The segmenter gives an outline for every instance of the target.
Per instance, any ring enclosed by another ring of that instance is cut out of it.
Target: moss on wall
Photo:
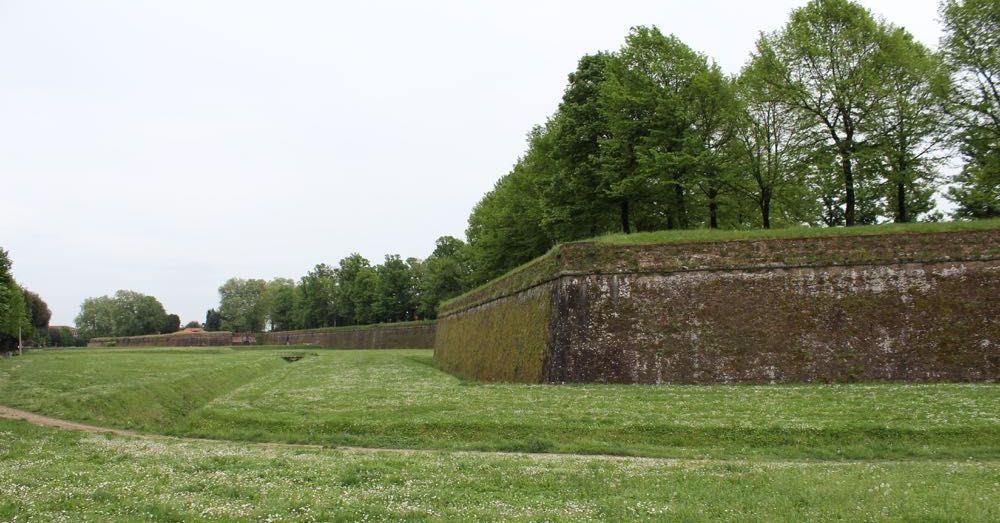
[[[269,345],[285,345],[310,344],[322,347],[349,349],[427,348],[433,348],[436,329],[436,322],[426,321],[401,323],[368,325],[308,330],[271,332],[258,334],[258,342]]]
[[[551,285],[541,285],[509,297],[492,301],[483,305],[439,318],[434,358],[442,368],[463,378],[511,382],[539,383],[543,379],[546,353],[550,343],[551,307]]]

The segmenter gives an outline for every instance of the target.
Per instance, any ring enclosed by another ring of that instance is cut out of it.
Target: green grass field
[[[154,433],[228,440],[220,442],[82,434],[0,419],[0,518],[79,521],[306,520],[654,520],[802,521],[807,520],[994,521],[1000,518],[1000,384],[894,384],[731,386],[506,385],[463,382],[435,368],[428,350],[360,351],[304,349],[310,356],[290,364],[280,358],[283,348],[77,349],[37,351],[0,362],[0,404],[92,424]],[[416,452],[265,447],[249,441],[426,450]],[[634,455],[647,457],[570,456],[566,453]],[[523,455],[492,451],[562,453]]]

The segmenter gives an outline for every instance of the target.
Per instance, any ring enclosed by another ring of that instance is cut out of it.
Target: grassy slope
[[[91,435],[30,426],[23,422],[0,420],[0,519],[50,521],[358,521],[362,520],[647,521],[995,521],[1000,519],[1000,472],[994,464],[967,462],[824,463],[712,462],[500,455],[368,453],[348,451],[269,448],[218,442],[186,442]]]
[[[638,245],[746,240],[774,238],[796,238],[834,236],[894,234],[1000,229],[1000,219],[926,223],[888,224],[848,227],[793,227],[777,229],[727,230],[696,229],[692,230],[667,230],[626,234],[610,234],[583,241],[609,245]],[[459,303],[480,295],[486,296],[518,289],[555,275],[559,270],[559,265],[554,258],[561,247],[557,245],[544,254],[495,278],[489,282],[462,294],[444,301],[440,305],[440,310],[445,311]]]
[[[911,233],[925,233],[970,230],[984,230],[1000,228],[1000,219],[989,220],[925,223],[887,224],[849,227],[794,227],[777,229],[733,230],[716,230],[704,229],[645,232],[628,235],[622,234],[614,234],[595,238],[597,242],[623,245],[635,245],[665,243],[724,241],[776,238],[795,238],[833,236],[868,235]]]
[[[0,362],[0,403],[67,418],[148,431],[220,438],[384,447],[548,451],[687,457],[842,458],[1000,458],[1000,386],[993,384],[876,384],[765,386],[536,386],[464,383],[432,367],[430,351],[317,351],[317,355],[289,365],[278,358],[279,350],[185,349],[89,349],[39,352]]]

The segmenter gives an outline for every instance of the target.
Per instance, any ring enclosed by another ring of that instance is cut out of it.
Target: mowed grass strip
[[[1000,386],[993,384],[877,384],[746,386],[523,385],[466,383],[436,369],[428,350],[354,351],[319,350],[299,362],[287,363],[278,358],[286,349],[240,350],[224,349],[122,349],[38,351],[0,362],[0,404],[71,419],[152,432],[223,439],[309,443],[339,446],[604,454],[686,458],[847,459],[1000,459]]]
[[[1000,519],[1000,469],[994,464],[978,462],[712,462],[569,456],[439,453],[363,452],[344,450],[304,450],[256,446],[244,443],[110,437],[32,426],[20,421],[0,420],[0,519],[51,521],[568,521],[993,521]]]

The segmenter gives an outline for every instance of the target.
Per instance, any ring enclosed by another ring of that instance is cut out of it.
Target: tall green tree
[[[478,202],[470,216],[466,233],[476,271],[473,278],[477,283],[483,283],[544,253],[555,244],[542,226],[545,205],[540,194],[534,154],[539,150],[529,148],[529,153],[516,164],[511,172],[500,179],[491,191]],[[545,130],[536,128],[532,141]]]
[[[548,236],[558,241],[568,241],[591,237],[617,229],[618,223],[616,202],[611,201],[602,183],[600,157],[600,142],[610,137],[608,123],[601,108],[603,84],[608,76],[608,64],[615,58],[607,52],[581,57],[576,71],[569,75],[568,84],[556,113],[546,126],[546,141],[531,144],[546,145],[550,164],[539,172],[539,185],[543,202],[542,227]]]
[[[113,297],[106,296],[87,298],[83,303],[75,321],[79,337],[86,339],[105,336],[135,336],[162,333],[167,325],[168,315],[160,302],[154,297],[130,290],[118,290]]]
[[[793,108],[811,119],[814,125],[823,131],[837,157],[844,200],[844,221],[849,227],[857,222],[857,178],[865,174],[857,171],[858,157],[870,144],[871,130],[891,90],[884,81],[891,60],[888,51],[889,29],[862,6],[848,0],[812,0],[805,6],[794,11],[785,27],[776,33],[761,35],[752,59],[757,62],[764,80]]]
[[[781,95],[781,91],[762,78],[761,63],[753,60],[742,71],[734,84],[738,107],[735,124],[735,138],[730,147],[733,163],[744,178],[736,184],[737,190],[749,198],[758,209],[761,226],[766,229],[772,228],[772,218],[776,207],[782,223],[812,222],[808,217],[816,212],[807,208],[810,196],[806,186],[810,149],[821,140],[810,123],[798,112],[788,107]]]
[[[419,296],[418,315],[424,318],[436,318],[439,304],[443,301],[459,295],[471,288],[472,268],[467,247],[462,240],[449,236],[437,238],[435,250],[422,264],[423,269],[419,284],[420,291]]]
[[[336,272],[339,297],[337,301],[338,315],[351,324],[365,324],[374,322],[375,289],[377,285],[377,275],[369,260],[357,253],[352,254],[340,260]]]
[[[399,255],[387,255],[384,262],[376,268],[378,279],[376,289],[376,301],[375,305],[378,319],[382,321],[393,322],[406,321],[414,319],[417,304],[412,264],[403,261]]]
[[[214,309],[210,309],[206,311],[206,319],[204,325],[204,330],[210,332],[221,331],[222,318],[220,313]]]
[[[16,346],[19,334],[23,331],[31,332],[31,325],[29,312],[24,293],[15,280],[11,271],[12,263],[6,250],[0,248],[0,348],[12,348]]]
[[[269,329],[274,331],[291,330],[298,328],[296,309],[296,285],[294,281],[287,278],[275,278],[268,282],[265,291],[265,307],[267,311],[267,322]]]
[[[685,152],[685,135],[691,126],[688,88],[694,77],[707,69],[707,60],[674,36],[665,36],[657,28],[637,27],[631,30],[625,44],[608,65],[607,79],[602,85],[602,107],[610,132],[600,145],[602,188],[607,198],[617,203],[622,231],[629,234],[636,226],[649,229],[670,228],[687,228],[689,224],[687,193],[690,183],[690,165]]]
[[[300,279],[296,288],[298,295],[297,305],[299,326],[306,329],[338,326],[338,284],[335,269],[325,264],[318,264],[304,276]]]
[[[945,102],[949,86],[948,74],[940,57],[915,40],[912,35],[902,28],[891,28],[886,43],[886,61],[882,81],[888,92],[879,110],[875,112],[872,125],[872,149],[869,153],[875,163],[874,168],[885,175],[886,200],[891,204],[885,213],[898,223],[914,221],[920,214],[930,212],[934,208],[933,195],[939,184],[938,170],[943,158],[943,145],[948,137],[948,129]]]
[[[737,172],[727,153],[736,135],[737,105],[732,83],[716,64],[712,64],[694,74],[686,88],[685,101],[689,126],[684,135],[681,159],[691,177],[690,184],[701,192],[706,202],[709,228],[719,229],[719,207],[723,197],[735,188]]]
[[[952,72],[954,89],[951,98],[951,112],[957,120],[957,137],[965,164],[948,194],[958,205],[955,216],[966,218],[1000,217],[1000,4],[995,0],[945,0],[940,8],[946,32],[941,44],[945,60]]]
[[[220,329],[235,332],[259,332],[263,330],[266,318],[266,312],[264,300],[264,294],[266,287],[266,281],[261,279],[251,279],[231,278],[219,287],[220,303],[218,312],[220,316]]]

